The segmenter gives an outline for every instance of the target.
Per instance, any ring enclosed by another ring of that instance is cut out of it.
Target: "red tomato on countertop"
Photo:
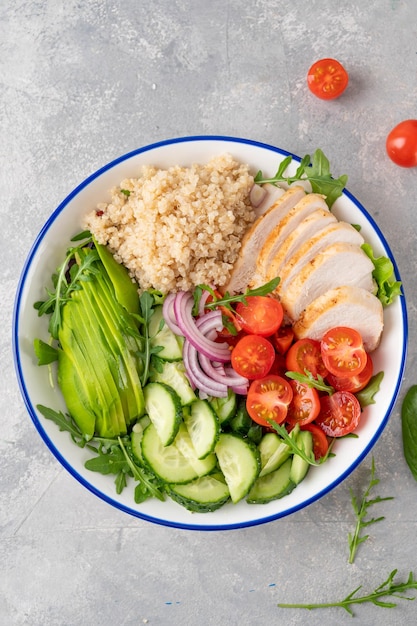
[[[408,168],[417,166],[417,119],[410,119],[401,122],[391,130],[386,139],[386,150],[389,157],[393,162],[402,167]]]
[[[328,100],[337,98],[344,92],[348,84],[349,78],[347,72],[340,62],[334,59],[326,58],[317,61],[308,69],[307,80],[308,86],[311,92],[320,99]]]

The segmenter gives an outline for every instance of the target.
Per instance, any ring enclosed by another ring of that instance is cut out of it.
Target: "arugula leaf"
[[[212,297],[212,301],[206,303],[204,308],[213,309],[221,306],[229,310],[233,310],[231,305],[240,302],[246,304],[247,302],[246,298],[254,296],[264,296],[274,291],[280,282],[280,278],[276,277],[267,283],[256,288],[252,289],[247,289],[244,294],[240,294],[232,295],[227,291],[222,298],[218,297],[212,287],[204,284],[198,285],[194,291],[194,311],[198,310],[199,302],[204,291],[208,291]]]
[[[58,350],[49,344],[40,339],[34,339],[34,348],[35,354],[38,359],[38,366],[46,365],[50,364],[58,360]]]
[[[316,379],[309,370],[305,369],[305,374],[293,371],[288,371],[284,374],[289,378],[295,380],[304,384],[311,388],[314,388],[319,391],[322,391],[331,395],[335,392],[334,388],[326,383],[321,375],[318,375]]]
[[[414,600],[416,597],[409,597],[402,594],[411,589],[417,589],[417,581],[411,571],[406,582],[396,582],[394,580],[398,570],[394,568],[390,573],[387,579],[372,592],[361,596],[356,595],[363,585],[361,585],[348,594],[343,600],[334,602],[302,604],[295,604],[279,603],[277,606],[281,608],[298,608],[310,610],[323,608],[338,607],[342,608],[348,612],[353,618],[354,614],[351,606],[355,604],[371,603],[377,606],[385,608],[394,608],[398,605],[396,602],[381,599],[390,596],[397,599],[408,600]]]
[[[69,432],[73,440],[79,447],[84,448],[89,438],[84,435],[69,415],[60,411],[58,412],[38,403],[37,408],[44,417],[54,422],[62,432]]]
[[[413,385],[408,390],[403,400],[401,410],[403,449],[406,462],[415,480],[417,480],[417,385]]]
[[[154,354],[156,355],[163,350],[163,346],[156,346],[152,347],[150,341],[149,324],[154,311],[155,300],[153,295],[149,291],[144,291],[140,297],[140,304],[142,316],[141,321],[143,326],[144,346],[143,351],[137,354],[143,359],[143,371],[141,375],[141,384],[143,388],[148,380],[151,366],[151,360]],[[159,366],[157,360],[153,364],[153,365],[157,371]]]
[[[307,180],[310,182],[313,192],[326,196],[326,202],[330,209],[336,199],[341,196],[348,179],[347,175],[343,175],[336,179],[333,178],[330,171],[330,165],[329,161],[320,148],[314,152],[312,160],[308,154],[304,156],[299,165],[294,176],[286,176],[285,173],[292,160],[292,156],[287,156],[280,164],[275,176],[271,178],[265,178],[259,170],[255,177],[255,183],[260,184],[270,183],[274,185],[283,182],[289,185],[298,181]]]
[[[366,243],[361,246],[361,247],[374,264],[373,276],[377,285],[377,295],[384,307],[392,303],[396,296],[402,295],[401,290],[402,283],[395,280],[394,269],[393,265],[390,259],[384,256],[376,257],[370,244]]]
[[[373,488],[380,483],[379,479],[375,478],[375,467],[374,458],[372,458],[371,472],[371,476],[369,484],[363,495],[360,504],[358,502],[351,488],[350,490],[352,506],[357,520],[353,534],[349,533],[348,538],[350,551],[349,556],[349,563],[352,564],[355,558],[358,546],[368,539],[369,535],[360,535],[361,531],[366,527],[383,520],[386,517],[382,516],[377,518],[365,519],[369,508],[375,504],[380,502],[395,499],[392,497],[386,497],[382,498],[378,496],[371,499],[370,494]]]
[[[292,453],[298,455],[310,465],[317,466],[321,465],[328,459],[331,454],[331,450],[334,439],[329,446],[328,450],[325,456],[322,457],[316,461],[314,456],[310,456],[305,453],[304,450],[297,445],[294,435],[297,425],[292,432],[292,436],[287,432],[286,428],[282,425],[277,423],[272,420],[268,420],[272,429],[276,431],[289,447]]]
[[[370,381],[364,389],[356,393],[355,394],[360,404],[362,409],[371,404],[375,404],[375,400],[374,397],[379,390],[382,381],[384,376],[384,372],[380,370],[380,372],[371,377]]]
[[[45,314],[51,314],[48,330],[54,339],[58,339],[58,335],[62,322],[62,309],[64,305],[69,299],[71,292],[80,288],[80,282],[91,280],[91,275],[98,271],[93,265],[99,258],[97,251],[94,249],[89,249],[87,253],[82,255],[79,264],[73,262],[78,253],[92,241],[91,235],[78,246],[69,248],[62,264],[58,267],[57,272],[53,277],[53,284],[54,290],[47,290],[48,300],[35,302],[34,307],[38,312],[39,317]],[[87,230],[72,239],[77,241],[79,237],[84,237],[89,235]]]
[[[135,488],[135,502],[141,502],[150,497],[154,497],[164,501],[164,495],[160,488],[160,483],[153,474],[141,467],[135,462],[131,447],[131,442],[129,436],[112,439],[96,437],[87,438],[81,432],[70,415],[59,412],[42,405],[37,405],[38,409],[46,419],[53,421],[58,426],[60,431],[68,432],[75,443],[82,448],[87,447],[97,455],[89,459],[85,463],[86,469],[105,475],[115,474],[116,491],[119,495],[127,485],[127,476],[133,477],[138,483]]]

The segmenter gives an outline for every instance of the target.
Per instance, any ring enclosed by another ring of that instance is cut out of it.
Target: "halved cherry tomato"
[[[327,454],[329,445],[327,437],[323,430],[318,426],[312,423],[311,423],[301,426],[301,430],[307,430],[312,433],[313,439],[313,450],[316,460],[317,460],[323,457]]]
[[[294,339],[294,332],[291,326],[281,326],[270,338],[276,350],[279,354],[283,355],[287,352],[291,345]]]
[[[320,99],[329,100],[339,97],[345,90],[348,84],[349,79],[348,74],[344,67],[336,60],[330,58],[326,58],[317,61],[308,69],[307,80],[308,86],[311,92]]]
[[[343,391],[337,391],[329,396],[325,396],[321,398],[321,409],[319,415],[314,422],[323,430],[325,434],[331,437],[340,437],[352,432],[355,430],[359,423],[361,415],[361,408],[358,400],[352,393]]]
[[[388,135],[386,141],[386,148],[389,158],[397,165],[408,168],[417,166],[417,119],[410,119],[401,122],[395,127],[391,131]]]
[[[257,423],[265,427],[270,428],[269,419],[279,423],[283,422],[287,415],[288,408],[293,396],[293,391],[288,381],[281,376],[273,375],[269,375],[261,379],[253,381],[250,386],[247,397],[246,406],[248,412],[251,418]]]
[[[293,398],[289,406],[286,421],[293,426],[297,423],[301,426],[312,422],[318,415],[320,411],[320,401],[318,393],[316,389],[312,388],[305,384],[295,380],[290,380],[289,384],[292,388],[293,392]]]
[[[327,331],[323,336],[321,343],[321,352],[324,364],[330,373],[340,377],[356,376],[366,367],[367,355],[362,340],[361,335],[354,329],[340,326]]]
[[[320,346],[320,342],[308,338],[304,338],[296,341],[289,349],[286,355],[286,362],[287,370],[305,374],[305,370],[308,370],[313,376],[315,379],[319,375],[324,378],[327,376],[328,372],[323,362]]]
[[[373,364],[371,356],[368,353],[367,357],[367,361],[364,369],[358,375],[347,377],[340,377],[329,374],[327,377],[327,383],[339,391],[348,391],[352,393],[356,393],[364,389],[369,382],[373,374]]]
[[[234,370],[239,374],[251,380],[262,378],[267,375],[271,368],[275,358],[275,351],[270,341],[263,337],[256,335],[245,335],[239,341],[233,349],[231,355],[231,363]]]
[[[266,296],[247,296],[246,303],[240,302],[236,308],[236,316],[242,328],[248,333],[266,337],[274,334],[280,326],[283,320],[283,308],[281,304],[277,299]]]

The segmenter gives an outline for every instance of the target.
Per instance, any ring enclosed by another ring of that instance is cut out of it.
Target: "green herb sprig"
[[[362,587],[361,585],[355,589],[340,601],[319,603],[297,604],[278,603],[278,608],[297,608],[311,610],[325,608],[338,607],[342,608],[354,618],[354,613],[352,609],[352,605],[371,603],[378,607],[387,608],[395,608],[398,603],[384,598],[393,597],[391,598],[411,601],[416,598],[404,595],[408,591],[412,589],[417,589],[417,581],[414,577],[413,572],[410,572],[408,578],[405,582],[397,582],[394,580],[398,570],[394,569],[390,573],[387,579],[373,591],[364,595],[356,595]]]
[[[72,239],[73,242],[83,240],[83,243],[78,246],[70,247],[63,262],[57,269],[57,273],[52,276],[54,290],[47,289],[48,298],[44,301],[39,301],[35,302],[34,307],[38,312],[39,317],[45,314],[51,314],[48,329],[51,335],[54,339],[58,339],[58,335],[62,322],[62,309],[65,303],[69,300],[71,292],[81,288],[81,283],[87,281],[92,280],[92,276],[98,271],[94,266],[95,262],[100,258],[97,252],[93,247],[80,259],[80,263],[75,263],[71,266],[71,261],[75,258],[80,249],[84,248],[92,241],[92,237],[88,231],[84,231]]]
[[[152,496],[163,501],[165,497],[155,476],[137,464],[132,454],[130,436],[113,438],[87,437],[81,432],[71,416],[60,411],[56,411],[43,405],[37,405],[38,409],[46,419],[53,421],[58,426],[60,431],[68,432],[75,444],[82,448],[87,447],[97,455],[89,459],[85,463],[86,469],[106,475],[115,475],[116,492],[120,494],[127,485],[127,476],[132,477],[137,483],[135,490],[135,502],[139,503]]]
[[[292,432],[292,436],[288,433],[286,429],[283,425],[279,424],[272,420],[268,420],[272,429],[276,431],[289,447],[292,453],[299,456],[310,465],[315,466],[321,465],[332,455],[331,450],[334,440],[334,438],[331,442],[325,455],[316,460],[313,455],[310,456],[306,454],[302,448],[297,445],[296,440],[294,436],[295,428]]]
[[[212,296],[212,300],[204,305],[206,309],[215,309],[220,306],[224,307],[228,310],[233,311],[232,305],[240,302],[247,305],[247,297],[256,296],[265,296],[273,292],[280,282],[280,278],[277,277],[259,287],[252,289],[248,289],[242,294],[231,295],[227,290],[223,297],[219,298],[218,296],[211,286],[204,284],[198,285],[193,292],[194,301],[193,314],[197,315],[201,298],[204,291],[207,291]]]
[[[329,161],[321,149],[317,149],[314,153],[312,159],[309,154],[303,157],[298,167],[294,176],[287,176],[286,171],[292,160],[292,155],[287,156],[280,164],[276,173],[272,178],[265,178],[260,170],[255,177],[254,182],[261,185],[267,183],[275,185],[282,183],[289,185],[298,181],[309,180],[313,192],[326,195],[326,202],[330,209],[336,199],[341,196],[348,179],[347,175],[343,175],[336,179],[333,178],[330,171],[330,165]]]
[[[370,496],[372,489],[380,483],[379,479],[375,477],[375,467],[374,458],[372,458],[371,475],[369,484],[362,497],[360,504],[355,496],[352,489],[350,487],[351,500],[356,519],[356,525],[353,533],[349,533],[348,537],[349,545],[349,563],[352,564],[355,558],[358,546],[369,538],[369,534],[361,535],[362,530],[369,526],[385,519],[384,515],[377,518],[365,519],[368,513],[368,509],[375,504],[393,499],[393,497],[386,497],[382,498],[379,496],[372,498]]]

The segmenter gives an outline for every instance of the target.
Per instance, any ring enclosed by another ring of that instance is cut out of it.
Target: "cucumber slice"
[[[294,454],[292,459],[291,476],[291,480],[297,485],[304,479],[310,467],[309,463],[297,454]],[[313,457],[313,440],[311,432],[307,431],[300,431],[297,436],[296,442],[299,448],[301,448],[308,457]]]
[[[291,453],[289,446],[275,433],[266,433],[259,444],[258,447],[260,453],[261,465],[260,477],[268,474],[277,469],[290,457]]]
[[[203,459],[198,458],[196,451],[188,431],[184,423],[181,423],[178,433],[173,443],[188,461],[195,471],[197,476],[203,476],[210,472],[215,468],[217,461],[215,455],[213,454],[208,455]]]
[[[220,424],[222,425],[229,421],[235,414],[237,409],[237,396],[229,387],[228,394],[226,398],[210,398],[209,402],[218,416]]]
[[[200,399],[192,403],[189,411],[184,411],[184,422],[197,455],[198,459],[203,459],[213,452],[219,436],[220,427],[218,418],[210,404],[206,400]]]
[[[185,457],[176,445],[163,446],[154,425],[150,424],[143,433],[141,444],[143,458],[145,462],[153,472],[157,476],[165,483],[174,484],[188,483],[199,477],[199,473],[191,463],[189,458]],[[207,460],[199,461],[201,474],[202,475],[210,473],[215,468],[216,458],[212,454]]]
[[[212,512],[220,508],[230,497],[229,489],[225,483],[212,475],[208,475],[199,478],[187,484],[181,485],[169,485],[167,489],[168,495],[175,501],[190,511],[200,513]]]
[[[260,471],[260,461],[258,449],[255,445],[233,433],[221,433],[215,449],[220,468],[224,476],[231,495],[232,502],[236,503],[246,496],[254,483]]]
[[[167,361],[162,364],[162,371],[153,371],[151,377],[151,382],[162,382],[174,389],[180,398],[181,404],[185,407],[198,398],[195,394],[185,373],[185,368],[182,362],[169,362]]]
[[[258,478],[247,496],[246,501],[250,504],[264,504],[287,495],[294,489],[296,485],[291,479],[292,458],[288,458],[278,469],[264,476]]]
[[[157,432],[163,446],[168,446],[173,442],[178,432],[179,426],[182,420],[182,411],[180,399],[174,389],[163,383],[153,382],[146,385],[143,391],[146,411]]]
[[[158,358],[169,361],[178,361],[182,360],[182,349],[183,339],[173,333],[164,320],[162,310],[162,306],[155,307],[149,323],[150,344],[152,348],[158,346],[163,348],[158,353]]]
[[[141,418],[138,421],[132,428],[131,437],[132,452],[136,460],[141,464],[143,463],[143,458],[142,454],[141,443],[143,436],[144,431],[151,422],[149,416],[146,415]]]

